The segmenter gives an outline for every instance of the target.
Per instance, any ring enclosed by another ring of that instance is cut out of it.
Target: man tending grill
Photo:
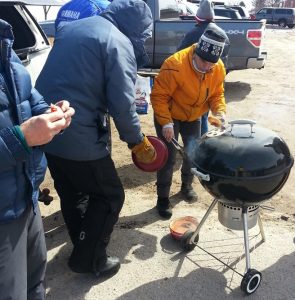
[[[185,35],[179,46],[177,50],[179,51],[184,49],[190,46],[195,43],[197,43],[202,35],[206,30],[213,29],[213,31],[216,27],[218,31],[224,35],[225,39],[225,45],[221,55],[221,58],[226,68],[227,66],[228,56],[230,43],[227,35],[221,28],[217,26],[214,20],[215,15],[214,10],[214,6],[211,0],[201,0],[196,15],[196,20],[197,24]],[[201,117],[201,135],[205,134],[208,130],[208,111]]]
[[[155,115],[155,126],[158,136],[164,140],[168,148],[169,154],[168,160],[166,164],[161,170],[157,172],[157,193],[158,197],[157,204],[158,213],[165,218],[170,218],[172,214],[171,205],[169,199],[170,186],[172,182],[173,168],[176,156],[176,150],[171,142],[173,138],[178,139],[179,134],[181,135],[185,148],[189,147],[190,142],[200,137],[200,119],[203,114],[211,110],[213,115],[210,122],[217,126],[222,126],[225,121],[225,114],[226,108],[224,96],[224,80],[226,72],[223,63],[220,58],[225,44],[225,36],[216,28],[214,29],[205,31],[200,40],[199,43],[178,52],[166,59],[161,68],[159,74],[156,78],[151,95],[151,100]],[[181,191],[185,198],[190,201],[198,197],[192,186],[193,180],[193,175],[191,172],[191,163],[188,157],[184,157],[181,172],[181,176],[182,182]]]

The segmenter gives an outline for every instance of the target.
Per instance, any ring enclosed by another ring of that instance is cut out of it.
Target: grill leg
[[[247,207],[243,207],[242,210],[243,223],[244,235],[245,254],[246,260],[246,272],[251,268],[250,263],[250,254],[249,243],[248,226],[248,212]]]
[[[194,243],[195,239],[199,233],[201,228],[205,222],[211,212],[218,201],[218,200],[219,199],[215,198],[209,207],[202,219],[194,233],[191,238],[189,242],[190,244],[193,243]]]
[[[266,238],[265,239],[265,234],[262,221],[259,213],[258,216],[258,223],[260,231],[260,233],[262,237],[262,241],[265,242]]]

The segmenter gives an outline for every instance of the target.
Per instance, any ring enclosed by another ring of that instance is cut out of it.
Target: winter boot
[[[116,274],[120,268],[120,261],[118,257],[114,256],[106,256],[97,260],[96,265],[94,272],[97,277],[110,277]]]
[[[168,197],[158,197],[157,202],[157,209],[160,216],[167,219],[171,218],[172,214],[172,207]]]
[[[195,200],[197,200],[198,197],[196,192],[194,190],[191,184],[188,184],[182,183],[181,190],[182,195],[184,196],[186,200],[190,201]]]

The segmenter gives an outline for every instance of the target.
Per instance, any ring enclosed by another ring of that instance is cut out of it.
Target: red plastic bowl
[[[147,172],[154,172],[159,170],[165,165],[168,158],[168,150],[166,145],[160,138],[153,136],[147,136],[147,137],[155,149],[156,153],[156,158],[153,162],[148,164],[140,162],[138,162],[134,153],[132,153],[132,159],[135,165],[141,170]]]
[[[198,223],[197,219],[191,216],[186,216],[174,220],[171,222],[169,226],[171,235],[174,238],[178,240],[188,231],[192,231],[194,232],[197,228]]]

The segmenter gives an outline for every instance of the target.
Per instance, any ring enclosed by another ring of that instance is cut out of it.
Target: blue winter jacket
[[[144,41],[151,33],[152,27],[152,16],[149,8],[143,1],[117,0],[112,2],[101,15],[79,20],[71,23],[71,26],[63,26],[58,31],[54,44],[45,65],[36,82],[36,87],[44,97],[47,104],[56,99],[67,99],[76,112],[72,119],[71,125],[62,135],[57,137],[45,147],[47,153],[67,159],[79,161],[87,161],[99,159],[110,154],[107,146],[110,134],[106,125],[106,114],[109,113],[112,117],[119,132],[121,140],[131,144],[137,144],[142,140],[141,129],[134,101],[135,97],[135,84],[137,69],[137,58],[140,63],[144,54]]]
[[[58,12],[55,22],[55,29],[57,29],[59,25],[62,25],[72,21],[92,16],[98,15],[107,8],[110,3],[109,1],[105,0],[72,0],[63,5]]]
[[[44,177],[46,166],[46,160],[40,147],[33,147],[30,155],[24,148],[11,129],[14,126],[22,123],[31,117],[42,113],[48,109],[48,105],[43,101],[43,97],[34,89],[32,89],[30,76],[12,49],[13,39],[12,27],[6,22],[0,19],[0,99],[0,223],[15,219],[23,213],[27,205],[31,202],[36,205],[38,198],[38,188]]]

